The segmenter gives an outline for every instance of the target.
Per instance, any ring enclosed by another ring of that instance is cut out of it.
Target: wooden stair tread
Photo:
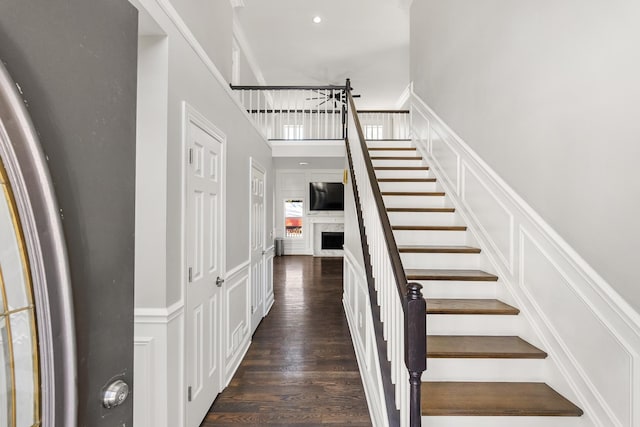
[[[445,192],[422,192],[402,191],[386,191],[380,193],[384,196],[445,196]]]
[[[366,138],[366,141],[379,142],[384,142],[382,141],[391,142],[401,142],[412,141],[412,139],[410,138],[384,138],[378,139],[370,138]]]
[[[398,247],[399,253],[455,253],[472,254],[476,254],[481,252],[480,248],[473,247],[469,246],[457,246],[435,245],[403,245]]]
[[[371,160],[422,160],[422,156],[371,156]]]
[[[436,182],[436,178],[380,178],[379,177],[378,182]]]
[[[437,225],[396,225],[392,226],[392,230],[401,231],[462,231],[466,231],[468,227],[463,226]]]
[[[519,314],[519,310],[514,307],[496,299],[426,299],[427,305],[427,314],[441,314],[464,315],[515,315]]]
[[[575,405],[544,383],[490,382],[424,382],[421,384],[422,396],[421,408],[423,416],[581,416],[584,412]]]
[[[427,358],[481,358],[522,359],[543,359],[547,357],[547,353],[534,346],[521,338],[516,336],[468,336],[446,335],[427,335]]]
[[[408,280],[432,280],[455,281],[497,281],[498,277],[492,274],[479,270],[437,269],[406,269],[405,272]]]
[[[374,170],[429,170],[429,166],[378,166],[374,166]]]
[[[455,208],[449,207],[442,207],[422,208],[418,208],[396,207],[387,208],[387,212],[412,212],[435,213],[450,213],[455,212]]]
[[[368,147],[369,152],[370,151],[415,151],[418,149],[415,147],[395,147],[387,146],[385,147]]]

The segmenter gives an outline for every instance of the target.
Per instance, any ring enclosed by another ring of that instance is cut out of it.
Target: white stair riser
[[[402,191],[423,192],[427,192],[442,191],[438,186],[436,182],[379,182],[379,186],[382,192],[389,191]]]
[[[466,244],[467,238],[467,231],[432,231],[400,230],[394,230],[394,235],[397,245],[462,245]]]
[[[421,419],[423,426],[434,427],[584,427],[592,425],[586,417],[530,417],[510,416],[497,417],[453,416],[442,417],[434,416],[427,417],[423,416]]]
[[[433,177],[429,170],[420,169],[418,170],[375,170],[377,178],[426,178]]]
[[[405,269],[412,268],[456,269],[478,269],[480,265],[480,260],[481,254],[457,253],[411,253],[401,252],[401,257],[402,263]]]
[[[369,154],[371,157],[380,156],[406,157],[411,156],[419,156],[417,150],[370,150]],[[383,146],[386,148],[389,146]]]
[[[454,212],[388,212],[388,216],[391,224],[394,225],[445,225],[449,226],[454,225],[463,225],[461,220],[456,215]]]
[[[481,359],[427,358],[427,369],[422,376],[422,381],[464,381],[509,382],[544,382],[546,373],[545,364],[549,362],[545,359]]]
[[[402,160],[390,159],[392,160],[380,159],[372,159],[373,167],[380,166],[408,167],[424,166],[423,159]],[[409,155],[406,157],[415,157],[410,155]]]
[[[445,207],[445,196],[397,196],[383,195],[383,198],[386,208],[395,207],[409,207],[414,208],[437,207]]]
[[[499,336],[519,336],[521,331],[526,327],[524,317],[519,315],[427,315],[427,333],[433,335],[483,335],[490,336],[494,335]]]
[[[408,141],[386,140],[380,140],[378,141],[367,141],[367,146],[370,147],[414,147],[413,142],[409,140]]]
[[[496,290],[498,286],[502,286],[495,282],[470,282],[448,281],[435,281],[429,280],[425,281],[417,280],[409,280],[423,285],[423,295],[427,298],[481,298],[492,299],[496,297]]]

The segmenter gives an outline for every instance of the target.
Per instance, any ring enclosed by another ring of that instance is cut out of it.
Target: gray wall
[[[172,4],[214,63],[226,80],[231,83],[232,53],[232,7],[230,1],[226,0],[203,1],[199,0],[171,0]]]
[[[127,382],[132,383],[133,345],[134,192],[137,18],[135,9],[123,0],[99,1],[75,0],[5,0],[0,3],[0,57],[21,88],[47,157],[59,204],[70,260],[76,321],[78,358],[79,426],[130,426],[132,422],[132,398],[119,408],[109,411],[102,409],[100,402],[101,387],[113,376],[122,375]]]
[[[640,3],[632,0],[597,1],[593,0],[422,0],[414,1],[411,10],[411,76],[417,94],[426,102],[618,292],[640,312],[640,289],[633,266],[640,258],[640,183],[636,172],[640,151]]]

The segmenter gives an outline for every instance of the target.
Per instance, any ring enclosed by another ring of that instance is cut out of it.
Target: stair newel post
[[[426,369],[426,302],[421,291],[423,285],[413,282],[407,284],[405,319],[405,361],[409,374],[410,390],[409,403],[410,427],[421,427],[421,378],[422,374]]]
[[[348,136],[348,106],[349,102],[348,100],[348,96],[351,90],[350,80],[348,77],[346,80],[344,92],[344,101],[342,104],[342,117],[343,133],[343,137],[345,140]]]

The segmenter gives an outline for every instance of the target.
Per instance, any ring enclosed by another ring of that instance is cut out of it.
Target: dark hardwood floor
[[[287,256],[274,258],[274,280],[275,304],[254,335],[249,351],[230,384],[217,398],[201,426],[205,427],[229,425],[273,425],[288,426],[337,425],[370,426],[369,413],[342,304],[342,258],[316,258],[308,256]]]

